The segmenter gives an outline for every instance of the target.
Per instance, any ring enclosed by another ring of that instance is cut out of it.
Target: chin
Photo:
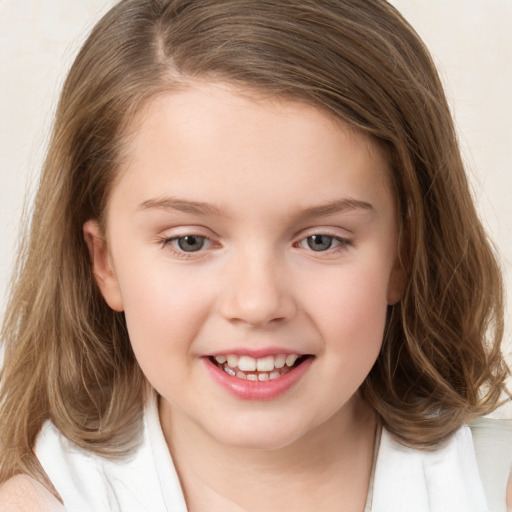
[[[240,419],[227,425],[215,429],[215,432],[210,431],[210,435],[216,438],[219,443],[239,449],[270,451],[282,449],[287,447],[299,440],[310,431],[309,427],[303,424],[298,424],[282,418],[273,420],[268,418],[260,418],[252,421],[248,418]]]

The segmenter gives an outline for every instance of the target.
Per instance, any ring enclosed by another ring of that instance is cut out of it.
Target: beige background
[[[512,0],[392,0],[424,39],[431,50],[440,70],[455,117],[468,170],[471,176],[477,204],[492,237],[499,249],[505,270],[508,296],[512,297],[512,18]],[[25,198],[30,198],[36,185],[38,171],[43,157],[57,95],[65,73],[87,31],[101,13],[114,4],[114,0],[0,0],[0,313],[5,303],[7,282],[15,251],[16,237]],[[511,300],[508,302],[507,351],[512,351]]]

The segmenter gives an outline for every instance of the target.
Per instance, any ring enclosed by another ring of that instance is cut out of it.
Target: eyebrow
[[[139,205],[138,209],[143,211],[154,209],[173,210],[198,215],[209,215],[220,216],[223,214],[223,210],[217,206],[210,203],[204,202],[193,201],[172,197],[157,198],[149,199]],[[345,198],[324,204],[307,208],[299,212],[298,217],[301,219],[319,217],[356,210],[373,211],[374,207],[368,202],[350,198]]]
[[[311,207],[301,211],[299,215],[300,218],[311,218],[324,216],[351,211],[357,210],[370,211],[374,211],[374,207],[368,202],[350,198],[343,198],[345,199],[338,200],[321,205]]]
[[[156,198],[144,201],[138,208],[138,210],[162,209],[165,210],[176,210],[181,212],[194,214],[197,215],[211,215],[220,216],[222,213],[221,209],[212,204],[204,202],[191,201],[178,198],[168,197]]]

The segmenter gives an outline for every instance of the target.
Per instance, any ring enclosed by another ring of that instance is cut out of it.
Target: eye
[[[220,244],[214,239],[191,230],[187,233],[182,231],[183,234],[178,236],[167,236],[157,237],[155,241],[158,245],[173,257],[187,260],[190,259],[197,259],[207,255],[214,249],[220,248]]]
[[[333,246],[334,238],[327,235],[312,235],[305,239],[308,247],[314,251],[324,251],[329,249]]]
[[[298,246],[302,248],[306,248],[316,252],[323,252],[344,245],[348,245],[349,241],[342,238],[324,234],[315,234],[305,238],[299,242]]]
[[[188,236],[178,237],[170,240],[173,246],[179,248],[181,251],[190,253],[199,251],[204,248],[209,242],[207,238],[203,236],[195,235],[186,235]]]

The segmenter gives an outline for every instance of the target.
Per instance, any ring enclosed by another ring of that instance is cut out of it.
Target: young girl
[[[384,0],[122,0],[98,23],[78,56],[64,86],[27,240],[23,245],[2,336],[6,352],[1,381],[0,440],[0,510],[66,510],[70,512],[157,511],[284,511],[460,512],[505,510],[512,444],[512,429],[505,421],[475,419],[494,410],[503,399],[508,371],[499,352],[504,322],[499,268],[472,204],[447,103],[429,54],[409,24]]]

